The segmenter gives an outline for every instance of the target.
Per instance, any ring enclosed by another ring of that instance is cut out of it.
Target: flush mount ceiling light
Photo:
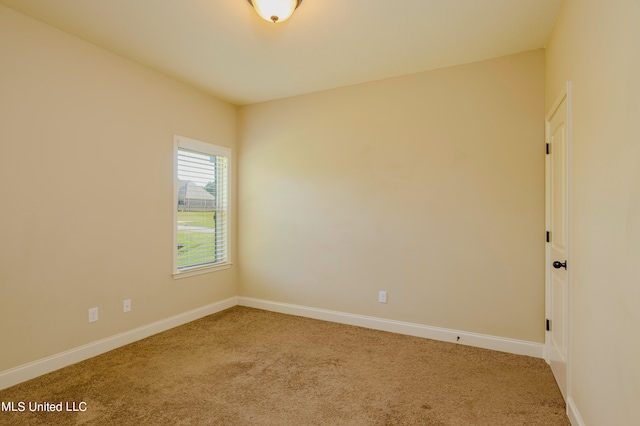
[[[257,13],[264,19],[274,23],[281,22],[289,18],[297,7],[302,3],[302,0],[248,0],[250,4],[254,7]]]

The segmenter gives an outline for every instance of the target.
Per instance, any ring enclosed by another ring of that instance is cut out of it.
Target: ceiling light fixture
[[[302,0],[248,0],[262,18],[273,23],[281,22],[289,18],[297,7],[302,3]]]

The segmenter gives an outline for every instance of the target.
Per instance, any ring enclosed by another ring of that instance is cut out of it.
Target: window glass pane
[[[177,270],[218,263],[227,261],[227,253],[228,167],[228,158],[194,151],[178,147],[177,171]]]

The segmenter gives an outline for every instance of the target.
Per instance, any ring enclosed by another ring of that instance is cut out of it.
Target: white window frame
[[[174,182],[173,189],[173,244],[172,248],[173,256],[173,278],[176,279],[184,278],[230,268],[232,264],[231,257],[231,233],[232,209],[231,202],[232,196],[231,192],[232,162],[232,149],[177,135],[174,135],[174,165],[173,178]],[[215,156],[223,156],[228,158],[227,194],[228,198],[227,203],[228,208],[227,212],[226,243],[226,261],[208,265],[196,266],[186,269],[178,270],[178,208],[178,152],[179,148],[185,149]]]

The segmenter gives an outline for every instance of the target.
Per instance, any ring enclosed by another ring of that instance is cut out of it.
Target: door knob
[[[558,261],[554,261],[553,263],[553,267],[557,269],[559,269],[562,267],[564,267],[565,271],[567,268],[567,264],[566,259],[564,263]]]

